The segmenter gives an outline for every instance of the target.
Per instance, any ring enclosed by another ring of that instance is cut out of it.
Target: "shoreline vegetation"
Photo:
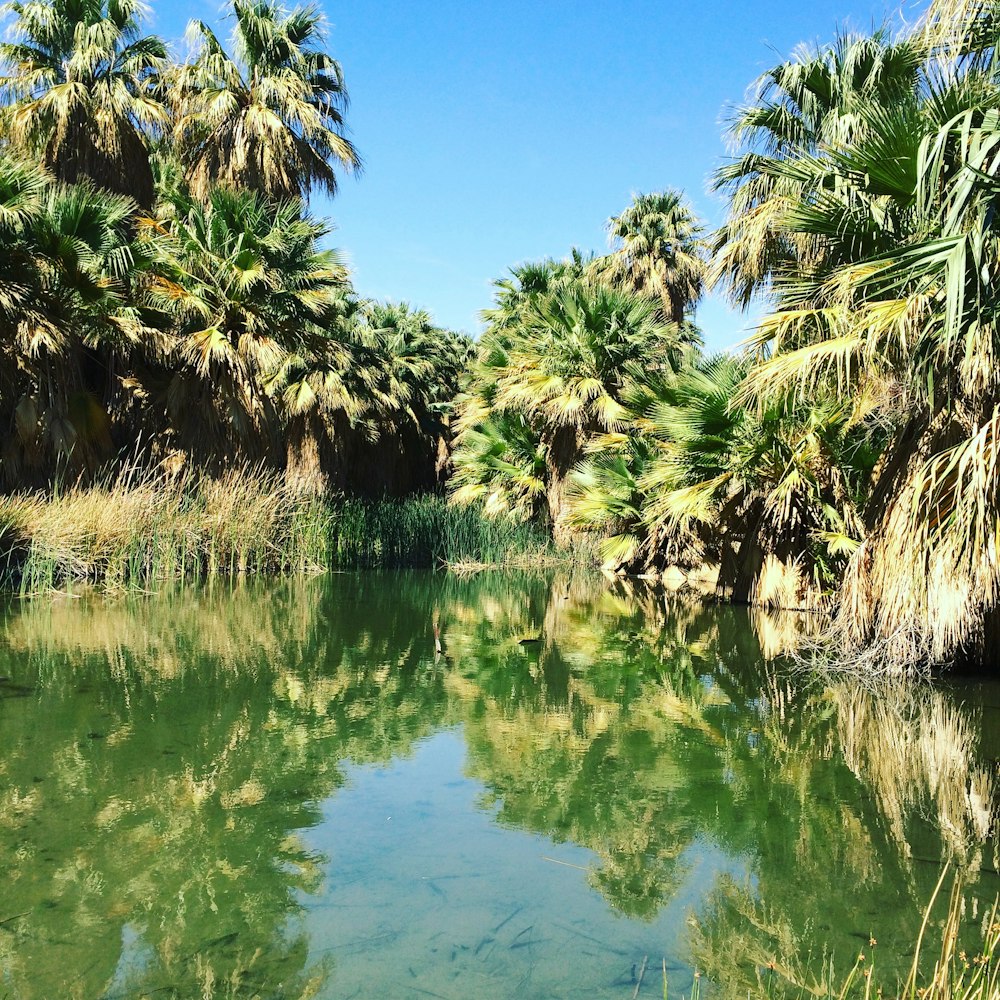
[[[949,872],[947,865],[925,909],[908,976],[894,985],[880,981],[878,940],[874,933],[861,945],[853,965],[841,979],[836,977],[832,955],[820,977],[782,961],[762,960],[758,966],[756,986],[740,983],[740,993],[753,1000],[770,1000],[775,997],[829,1000],[869,1000],[880,997],[895,997],[899,1000],[994,1000],[1000,993],[1000,899],[982,915],[982,931],[978,941],[965,944],[962,932],[963,897],[961,875],[954,876],[944,914],[937,913],[942,887]],[[700,977],[696,971],[690,1000],[700,996]],[[929,953],[934,962],[930,970],[924,956]],[[700,935],[703,929],[696,923],[695,934]],[[710,961],[717,962],[721,956],[712,955]]]
[[[0,496],[0,588],[27,597],[72,588],[152,590],[171,582],[370,568],[451,568],[458,572],[488,567],[535,568],[593,560],[593,551],[580,546],[558,550],[548,536],[534,525],[489,519],[473,508],[456,509],[435,495],[382,501],[329,497],[295,490],[279,475],[249,468],[214,477],[185,474],[172,478],[129,473],[107,484],[72,488],[50,494],[25,493]]]

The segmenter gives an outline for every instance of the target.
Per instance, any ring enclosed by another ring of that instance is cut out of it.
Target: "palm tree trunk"
[[[744,535],[736,542],[725,539],[716,591],[719,596],[735,603],[787,610],[814,610],[824,605],[823,596],[813,583],[812,573],[815,566],[810,558],[808,533],[802,529],[781,532],[777,537],[763,537],[767,526],[766,512],[763,500],[756,500],[749,510]]]
[[[320,494],[326,491],[328,487],[327,480],[322,468],[319,438],[313,420],[306,416],[294,420],[289,427],[287,433],[285,479],[287,486],[298,493]]]
[[[734,603],[751,604],[754,585],[764,561],[764,554],[759,538],[764,515],[763,501],[756,501],[747,512],[745,531],[738,541],[727,538],[724,542],[724,547],[717,586],[717,595]]]
[[[570,473],[580,458],[580,445],[578,428],[572,426],[560,426],[548,433],[543,440],[546,445],[546,460],[548,472],[547,497],[550,527],[554,541],[560,546],[568,545],[572,537],[572,531],[567,523],[568,509],[567,485]]]

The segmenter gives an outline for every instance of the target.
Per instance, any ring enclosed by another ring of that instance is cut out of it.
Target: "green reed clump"
[[[517,566],[541,561],[563,562],[576,558],[574,553],[557,550],[544,532],[534,525],[487,518],[476,507],[455,507],[436,496],[422,496],[399,500],[367,501],[345,500],[337,506],[332,527],[332,564],[338,568],[468,566]]]
[[[161,581],[238,575],[296,572],[323,568],[329,564],[330,508],[322,499],[292,491],[279,476],[245,468],[214,477],[196,473],[174,477],[126,471],[106,483],[47,493],[23,493],[0,497],[0,584],[26,595],[83,583],[113,589],[126,587],[147,588]]]

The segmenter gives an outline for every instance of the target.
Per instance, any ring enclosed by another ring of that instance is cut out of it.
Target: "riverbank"
[[[0,587],[26,595],[83,584],[114,591],[121,588],[153,589],[161,582],[244,576],[271,576],[337,569],[457,566],[518,566],[565,563],[588,558],[584,549],[558,550],[538,527],[488,519],[474,508],[454,508],[435,495],[374,502],[319,496],[290,489],[279,476],[254,470],[235,470],[215,478],[199,474],[176,477],[124,474],[106,484],[49,493],[19,493],[0,497]]]

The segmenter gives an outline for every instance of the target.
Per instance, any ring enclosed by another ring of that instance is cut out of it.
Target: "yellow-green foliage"
[[[216,478],[198,475],[178,477],[122,475],[107,484],[52,493],[21,493],[0,497],[0,572],[23,593],[34,593],[79,582],[97,584],[109,589],[125,586],[147,587],[164,580],[249,573],[305,571],[322,567],[327,563],[330,510],[320,499],[292,492],[279,477],[253,470],[234,470]]]
[[[83,583],[111,590],[124,587],[152,589],[165,581],[241,575],[314,572],[332,568],[456,567],[537,565],[541,562],[594,561],[594,553],[584,545],[557,552],[545,532],[533,525],[488,519],[478,507],[455,508],[436,495],[374,502],[332,499],[293,489],[281,476],[256,469],[230,471],[218,477],[190,474],[175,478],[127,473],[105,484],[51,493],[20,493],[0,497],[0,585],[28,596]]]

